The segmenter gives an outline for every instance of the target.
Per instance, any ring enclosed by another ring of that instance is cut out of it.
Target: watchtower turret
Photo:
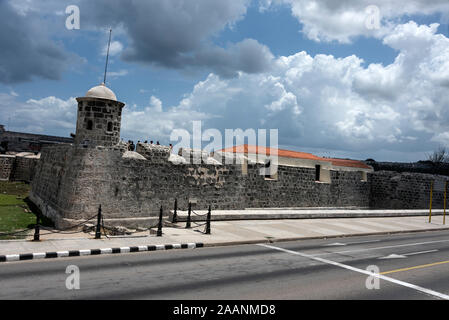
[[[98,86],[91,88],[84,97],[77,98],[78,106],[77,122],[76,129],[75,144],[82,144],[92,146],[112,146],[118,144],[120,140],[120,133],[122,109],[126,104],[118,101],[113,91],[108,88],[103,83]]]

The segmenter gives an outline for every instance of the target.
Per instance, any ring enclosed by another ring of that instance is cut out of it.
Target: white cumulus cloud
[[[292,14],[303,25],[302,32],[310,39],[317,41],[337,41],[343,43],[347,43],[351,42],[353,38],[358,36],[377,37],[381,37],[390,31],[402,17],[414,15],[425,15],[440,14],[443,21],[449,21],[449,2],[445,0],[428,1],[426,0],[398,0],[394,1],[386,0],[347,0],[343,1],[329,0],[260,0],[260,7],[261,11],[267,10],[270,6],[281,5],[288,5],[291,9]],[[377,19],[377,11],[379,19],[379,28],[374,28],[373,19]],[[376,10],[373,11],[373,6]]]
[[[9,124],[8,130],[26,132],[59,135],[68,137],[71,132],[75,132],[77,105],[76,99],[72,97],[66,100],[61,99],[51,96],[40,99],[30,99],[24,102],[18,101],[17,96],[10,94],[0,93],[0,124]]]

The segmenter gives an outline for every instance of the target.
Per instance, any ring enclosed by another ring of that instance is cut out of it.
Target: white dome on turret
[[[117,101],[117,100],[116,96],[112,90],[106,87],[104,83],[102,83],[99,85],[94,87],[87,91],[85,97],[89,97],[106,99],[110,100]]]

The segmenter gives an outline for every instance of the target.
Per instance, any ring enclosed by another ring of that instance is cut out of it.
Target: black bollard
[[[174,207],[174,211],[172,219],[172,223],[176,223],[177,221],[177,199],[175,199]]]
[[[95,235],[95,239],[101,239],[101,203],[98,210],[97,220],[96,231]]]
[[[36,218],[35,231],[33,241],[40,241],[40,212],[36,213]]]
[[[191,204],[189,201],[188,208],[188,214],[186,224],[186,228],[191,228]]]
[[[158,226],[157,235],[158,237],[162,236],[162,221],[163,209],[161,204],[160,210]]]
[[[211,207],[210,205],[208,211],[207,216],[206,227],[205,234],[210,234],[211,232],[210,226],[211,220]]]

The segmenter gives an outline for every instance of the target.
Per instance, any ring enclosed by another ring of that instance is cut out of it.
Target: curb
[[[50,252],[32,253],[18,254],[0,255],[0,262],[6,262],[27,260],[42,259],[65,257],[96,255],[108,254],[127,253],[150,251],[154,251],[176,249],[191,249],[204,247],[204,243],[187,243],[185,244],[176,244],[154,245],[146,245],[126,247],[108,248],[96,249],[76,250],[64,251]]]

